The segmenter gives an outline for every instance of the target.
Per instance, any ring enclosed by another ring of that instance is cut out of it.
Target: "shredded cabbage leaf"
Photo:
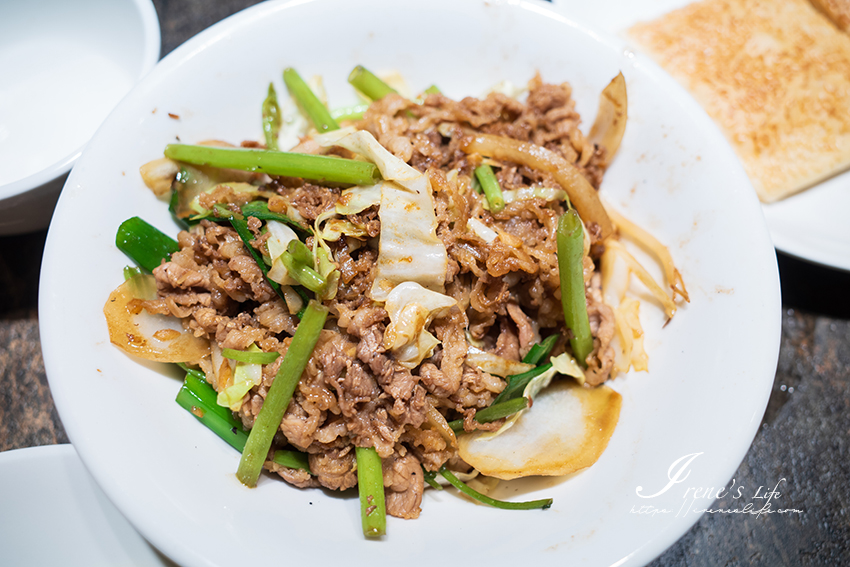
[[[572,377],[581,385],[585,384],[586,378],[582,369],[573,357],[565,352],[558,356],[550,357],[551,368],[545,372],[532,379],[526,386],[523,392],[523,396],[532,401],[544,389],[549,386],[556,374],[560,374]],[[530,409],[532,404],[529,404],[529,407],[516,413],[509,417],[503,425],[498,430],[491,433],[482,434],[482,439],[495,437],[511,428],[524,413]]]
[[[467,228],[487,243],[491,243],[499,236],[496,232],[479,219],[475,218],[470,218],[467,222]]]
[[[266,224],[270,235],[266,242],[269,253],[272,260],[272,266],[268,273],[268,277],[279,284],[284,285],[293,285],[297,283],[289,274],[281,259],[281,255],[286,251],[290,242],[294,240],[299,240],[296,234],[289,226],[277,221],[269,220]]]
[[[378,167],[384,180],[380,185],[381,195],[379,215],[381,228],[376,274],[371,292],[372,300],[386,301],[391,289],[404,282],[415,282],[430,290],[442,293],[444,289],[445,275],[448,261],[445,246],[435,233],[437,225],[433,195],[428,177],[407,164],[384,148],[370,133],[349,128],[345,128],[316,136],[315,139],[320,146],[340,146],[366,158]]]
[[[419,365],[423,359],[431,355],[434,349],[440,342],[427,329],[433,319],[447,315],[451,308],[457,305],[456,300],[443,294],[429,290],[414,282],[406,282],[398,285],[388,295],[385,306],[390,319],[390,324],[387,328],[384,337],[384,347],[392,351],[398,363],[407,368],[412,369]]]
[[[250,391],[253,386],[259,385],[262,379],[262,365],[240,362],[236,362],[235,368],[232,375],[233,383],[220,391],[217,396],[217,403],[221,406],[228,407],[233,411],[237,411],[241,408],[244,396]],[[247,349],[250,352],[261,352],[260,348],[253,344]]]

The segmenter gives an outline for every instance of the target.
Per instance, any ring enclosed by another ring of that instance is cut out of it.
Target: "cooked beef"
[[[307,452],[312,473],[267,462],[265,466],[295,486],[343,490],[357,485],[355,447],[374,447],[383,461],[387,511],[394,516],[411,519],[419,516],[424,486],[422,467],[433,472],[449,461],[462,469],[452,439],[444,438],[425,417],[432,406],[447,419],[464,419],[464,429],[498,429],[504,420],[482,425],[474,421],[475,412],[491,404],[506,382],[466,363],[470,339],[508,360],[520,360],[540,337],[539,328],[562,335],[556,349],[568,348],[560,299],[556,231],[563,204],[538,198],[511,201],[500,213],[489,211],[473,188],[473,171],[483,158],[460,151],[461,141],[471,128],[542,145],[573,163],[595,188],[600,185],[604,155],[582,136],[569,84],[547,85],[538,76],[531,80],[525,103],[498,93],[455,101],[438,94],[426,96],[420,104],[393,94],[373,103],[358,126],[372,133],[389,151],[428,175],[434,194],[437,234],[447,249],[446,291],[459,305],[428,327],[441,343],[413,370],[399,365],[384,345],[389,313],[369,298],[378,254],[376,241],[381,225],[376,205],[346,218],[367,234],[362,237],[345,236],[328,243],[340,273],[336,296],[324,302],[331,314],[282,419],[274,444]],[[285,354],[299,320],[271,287],[241,238],[226,224],[205,220],[178,235],[180,250],[154,271],[159,298],[141,303],[150,311],[180,317],[196,335],[214,339],[220,348],[247,349],[253,344],[265,351]],[[335,206],[341,190],[283,176],[265,181],[269,211],[286,214],[307,226]],[[588,359],[588,384],[599,384],[607,378],[613,365],[613,311],[603,303],[593,260],[586,259],[585,278],[594,349]],[[557,186],[551,175],[510,163],[500,163],[496,173],[504,190]],[[250,429],[283,362],[283,356],[263,368],[262,381],[246,394],[237,415]],[[201,206],[222,205],[235,213],[253,197],[223,185],[201,195]],[[201,365],[218,391],[227,386],[233,375],[227,362],[217,369],[207,360]],[[258,219],[248,216],[252,248],[266,256],[268,236]],[[470,219],[481,221],[498,234],[488,242],[468,228]],[[347,153],[338,149],[322,149],[308,139],[299,147],[311,153]]]
[[[399,446],[396,452],[390,457],[382,461],[384,485],[386,489],[386,509],[388,514],[405,519],[413,519],[418,518],[421,511],[420,506],[424,490],[424,477],[419,460],[412,454],[407,452],[404,446]]]
[[[336,449],[323,453],[309,455],[310,470],[315,476],[317,481],[326,488],[334,490],[343,490],[357,486],[357,472],[354,447],[349,445],[341,449]]]

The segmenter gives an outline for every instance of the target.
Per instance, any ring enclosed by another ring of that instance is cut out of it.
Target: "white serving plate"
[[[160,51],[160,31],[156,12],[150,0],[85,0],[70,2],[59,0],[4,1],[0,7],[0,67],[4,76],[0,82],[0,235],[24,233],[46,227],[68,172],[102,121],[135,83],[156,64]]]
[[[845,171],[826,180],[809,189],[778,202],[761,205],[775,247],[783,253],[841,270],[850,271],[850,224],[847,220],[847,213],[850,209],[850,171]],[[689,5],[694,0],[601,0],[593,2],[574,0],[554,0],[557,8],[563,12],[586,20],[611,33],[625,35],[625,31],[638,22],[651,20],[673,10]],[[628,49],[639,50],[631,45]]]
[[[150,542],[181,565],[262,564],[340,558],[350,565],[404,562],[410,566],[434,564],[433,550],[457,563],[564,565],[642,565],[661,553],[696,522],[700,514],[645,516],[630,513],[631,507],[648,503],[636,495],[636,488],[661,489],[671,463],[686,454],[701,453],[687,480],[695,486],[721,486],[730,479],[749,447],[766,405],[775,373],[780,333],[780,296],[775,256],[756,197],[738,161],[714,125],[685,91],[649,60],[626,51],[624,42],[559,14],[543,2],[420,2],[318,0],[261,4],[215,25],[170,54],[118,107],[91,142],[68,180],[48,234],[40,286],[40,321],[45,363],[56,405],[76,450],[108,496]],[[178,232],[164,205],[145,188],[137,172],[140,165],[159,156],[170,141],[261,139],[260,107],[270,80],[283,92],[281,69],[294,65],[303,75],[322,74],[333,106],[356,102],[345,78],[359,62],[377,71],[399,69],[416,90],[435,83],[450,96],[476,95],[503,78],[522,84],[538,69],[549,82],[570,81],[586,126],[592,122],[601,89],[622,69],[629,87],[630,119],[620,151],[603,184],[604,197],[669,245],[693,298],[664,329],[661,312],[647,301],[642,310],[651,371],[618,378],[612,385],[624,396],[620,423],[605,453],[592,468],[568,478],[523,483],[506,490],[512,498],[554,497],[554,506],[547,511],[505,512],[471,504],[449,491],[427,491],[420,520],[390,520],[384,541],[364,541],[359,528],[359,505],[354,495],[297,489],[265,476],[254,490],[245,489],[234,477],[239,455],[173,402],[181,381],[170,367],[132,359],[110,344],[101,311],[109,292],[120,283],[127,258],[114,247],[115,230],[124,219],[138,215],[170,234]],[[651,501],[657,507],[679,506],[683,491],[679,485]]]
[[[67,444],[36,447],[0,452],[0,500],[6,521],[0,531],[0,564],[21,566],[110,567],[125,565],[160,567],[174,565],[147,543],[110,502],[86,470],[72,446]]]

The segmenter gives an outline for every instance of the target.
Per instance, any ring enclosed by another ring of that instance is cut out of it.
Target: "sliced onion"
[[[621,72],[601,92],[597,115],[588,137],[590,142],[606,148],[606,166],[610,163],[618,149],[625,131],[627,120],[627,99],[626,82]]]
[[[180,170],[180,165],[176,162],[167,158],[160,158],[147,163],[140,167],[140,173],[146,186],[153,191],[156,196],[160,196],[164,195],[170,191],[174,180]]]
[[[672,318],[677,309],[675,302],[671,298],[642,265],[626,249],[621,243],[612,239],[606,243],[606,246],[618,254],[619,257],[626,261],[629,268],[648,289],[652,294],[661,304],[668,318]]]
[[[642,248],[654,256],[662,267],[669,286],[673,289],[674,299],[676,294],[680,295],[685,301],[689,302],[689,297],[681,275],[675,266],[671,255],[666,247],[650,234],[630,221],[606,203],[605,207],[610,217],[622,235],[632,240]]]
[[[521,374],[534,368],[534,365],[524,363],[507,359],[492,353],[486,352],[470,345],[466,360],[467,364],[490,374],[503,377],[513,375]]]
[[[488,244],[493,242],[498,236],[496,232],[479,219],[475,218],[469,218],[467,222],[467,228]]]
[[[613,225],[600,201],[596,191],[575,166],[556,153],[535,144],[504,137],[484,134],[477,134],[461,143],[461,149],[467,153],[476,153],[521,164],[551,174],[567,193],[571,201],[585,224],[596,222],[601,230],[601,238],[604,240],[613,234]]]
[[[140,300],[134,299],[130,283],[125,282],[111,293],[104,307],[104,314],[106,318],[111,342],[129,354],[153,361],[196,364],[201,358],[210,354],[210,348],[208,339],[195,337],[192,333],[183,329],[179,320],[173,317],[151,314],[142,308]]]
[[[433,430],[437,431],[450,447],[457,447],[457,440],[454,431],[452,430],[444,416],[434,407],[430,400],[426,399],[426,420]]]

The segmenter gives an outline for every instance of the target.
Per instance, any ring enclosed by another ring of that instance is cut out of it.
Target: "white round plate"
[[[778,202],[761,205],[775,248],[790,255],[837,269],[850,271],[850,224],[847,220],[847,213],[850,209],[850,170],[830,178],[809,189]],[[610,33],[621,34],[637,22],[648,21],[689,4],[695,0],[599,0],[592,2],[580,0],[553,0],[558,10],[565,14],[581,18]]]
[[[0,83],[0,235],[23,233],[46,227],[67,174],[90,138],[109,113],[134,84],[156,64],[160,51],[160,31],[156,12],[150,0],[29,0],[3,2],[0,6],[0,67],[4,75]]]
[[[719,487],[731,478],[753,439],[771,391],[780,337],[780,297],[775,257],[753,189],[723,137],[697,105],[673,80],[645,58],[624,54],[624,43],[560,15],[543,3],[439,0],[424,2],[317,0],[261,4],[212,27],[169,55],[118,107],[93,139],[68,180],[47,238],[40,289],[41,336],[51,389],[64,424],[83,461],[112,500],[149,541],[182,565],[223,565],[315,561],[317,552],[356,565],[392,563],[403,557],[407,565],[432,565],[434,546],[457,564],[517,565],[644,564],[685,534],[700,514],[642,516],[629,511],[647,501],[636,496],[637,486],[653,491],[665,485],[670,464],[687,454],[702,453],[692,464],[688,484]],[[509,512],[474,505],[451,491],[427,491],[418,521],[389,520],[388,535],[379,542],[362,539],[356,495],[297,489],[269,476],[250,491],[234,478],[239,455],[173,402],[180,385],[178,371],[133,359],[110,344],[101,309],[129,260],[112,244],[119,223],[138,214],[168,234],[177,232],[164,203],[143,187],[138,166],[159,156],[171,141],[262,139],[260,109],[270,80],[285,94],[280,71],[292,65],[304,76],[322,74],[332,107],[357,102],[346,76],[360,62],[375,71],[399,70],[415,90],[435,83],[449,96],[477,95],[503,78],[523,85],[538,69],[549,82],[570,81],[585,125],[592,123],[601,89],[621,70],[628,79],[630,116],[623,144],[602,186],[605,198],[669,245],[691,293],[691,300],[664,329],[660,310],[647,299],[642,310],[651,370],[614,380],[624,399],[620,423],[604,455],[592,468],[568,478],[523,483],[509,489],[511,498],[554,497],[554,506],[547,511]],[[672,508],[682,500],[683,485],[652,499],[654,506]]]
[[[70,444],[27,448],[0,453],[0,501],[3,507],[3,516],[8,520],[0,531],[0,562],[4,565],[61,565],[65,567],[111,567],[121,565],[161,567],[172,564],[148,544],[109,501],[88,473]]]

